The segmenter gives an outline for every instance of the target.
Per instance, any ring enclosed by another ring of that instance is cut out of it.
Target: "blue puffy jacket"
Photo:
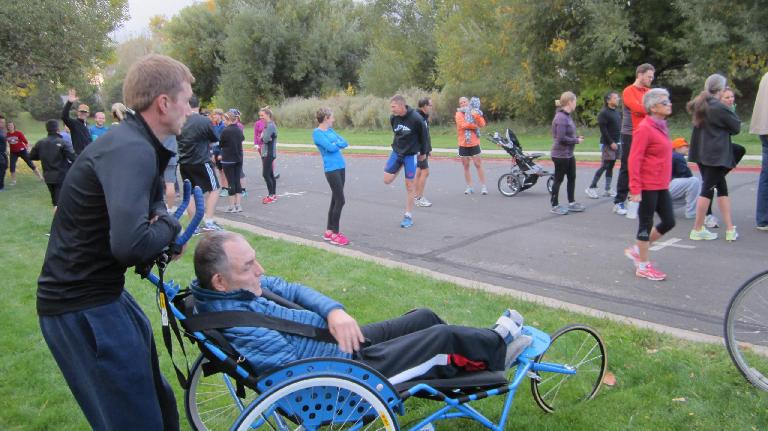
[[[268,299],[258,296],[247,290],[241,290],[230,292],[222,292],[201,288],[195,280],[190,288],[196,300],[196,312],[235,311],[253,311],[270,316],[323,328],[327,327],[327,316],[332,310],[344,307],[339,303],[303,285],[287,282],[281,278],[266,275],[261,277],[261,288],[266,289],[307,309],[299,310],[286,308]],[[261,374],[270,369],[291,361],[314,357],[330,357],[351,358],[350,354],[342,352],[337,344],[329,343],[263,328],[242,327],[223,330],[224,336],[238,352],[244,355],[256,373]]]

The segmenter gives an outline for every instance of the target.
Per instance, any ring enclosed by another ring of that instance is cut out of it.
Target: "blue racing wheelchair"
[[[177,328],[176,334],[181,342],[180,332],[199,346],[201,353],[186,376],[177,367],[177,373],[185,390],[185,412],[190,425],[197,430],[251,430],[401,430],[398,418],[406,414],[406,401],[413,397],[434,400],[439,405],[435,411],[406,429],[413,431],[435,430],[439,421],[462,418],[472,420],[491,430],[503,430],[517,389],[525,380],[529,380],[534,400],[544,411],[549,412],[594,398],[601,386],[607,365],[605,345],[597,331],[583,325],[569,325],[550,335],[530,326],[523,327],[523,332],[534,340],[518,357],[515,364],[506,372],[466,372],[450,379],[439,380],[391,381],[361,362],[335,358],[316,358],[296,361],[257,376],[242,356],[225,340],[220,331],[226,324],[202,324],[194,315],[194,298],[177,284],[162,280],[169,253],[157,259],[159,275],[149,274],[150,281],[157,286],[162,319],[164,341],[172,354],[171,329]],[[494,422],[472,406],[472,402],[494,396],[504,396],[500,417]],[[173,246],[178,249],[191,237],[199,221],[196,217]],[[184,201],[176,215],[180,216],[189,202],[190,188],[188,182],[184,188]],[[202,194],[197,187],[194,194],[198,215],[202,215]]]

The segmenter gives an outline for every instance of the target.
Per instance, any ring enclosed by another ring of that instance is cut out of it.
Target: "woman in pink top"
[[[671,178],[672,166],[672,146],[670,141],[666,119],[672,111],[668,90],[657,88],[647,91],[642,100],[648,116],[640,122],[638,128],[634,130],[629,159],[630,201],[639,202],[638,219],[639,225],[635,245],[625,250],[625,255],[634,262],[637,276],[656,281],[664,280],[667,275],[650,264],[648,255],[650,245],[675,226],[672,199],[668,189]],[[654,228],[654,212],[658,214],[661,220]]]

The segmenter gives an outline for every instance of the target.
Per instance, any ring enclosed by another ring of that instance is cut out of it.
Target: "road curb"
[[[357,250],[330,245],[322,241],[316,241],[280,232],[276,232],[234,220],[218,218],[220,224],[247,231],[254,234],[270,238],[283,240],[295,244],[307,246],[381,265],[390,268],[400,269],[432,278],[437,280],[449,282],[463,287],[511,297],[517,299],[567,311],[584,314],[588,316],[630,325],[638,328],[651,330],[655,332],[672,336],[676,338],[689,341],[724,345],[723,338],[659,324],[591,308],[517,290],[455,276],[444,274],[424,268],[367,254]]]

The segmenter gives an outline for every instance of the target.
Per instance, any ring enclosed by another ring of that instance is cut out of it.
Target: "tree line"
[[[440,93],[446,101],[465,95],[481,96],[485,113],[492,118],[512,118],[541,122],[551,118],[554,100],[564,90],[573,90],[580,98],[579,118],[590,124],[608,90],[620,90],[634,79],[635,66],[648,62],[657,68],[655,85],[670,89],[675,105],[681,106],[702,88],[704,78],[715,71],[726,75],[739,96],[739,107],[748,117],[759,79],[768,69],[768,34],[762,28],[768,20],[768,8],[759,0],[733,0],[727,3],[708,0],[371,0],[210,0],[185,8],[169,21],[154,19],[151,36],[127,42],[108,55],[94,48],[92,67],[106,66],[108,77],[101,89],[105,100],[118,99],[121,80],[132,56],[125,53],[153,51],[166,53],[188,64],[196,78],[194,89],[204,102],[226,107],[236,106],[249,117],[265,104],[275,105],[290,97],[326,97],[342,93],[387,96],[403,89],[415,88]],[[123,1],[92,1],[87,3],[112,5],[110,18],[120,23]],[[61,74],[45,81],[50,85],[65,83],[70,77]],[[7,74],[8,64],[0,67],[0,78]],[[106,22],[91,31],[102,31],[110,26]],[[28,43],[20,48],[35,50]]]

